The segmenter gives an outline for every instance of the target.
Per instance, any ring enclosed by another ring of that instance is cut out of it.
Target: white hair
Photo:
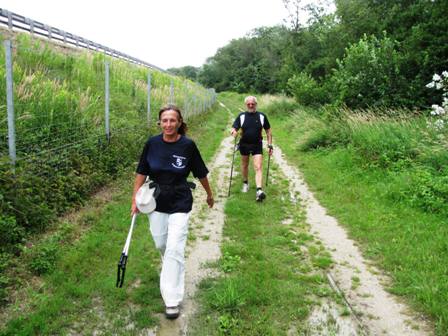
[[[257,105],[257,98],[254,96],[247,96],[244,101],[246,105],[248,101],[251,100],[253,100]]]

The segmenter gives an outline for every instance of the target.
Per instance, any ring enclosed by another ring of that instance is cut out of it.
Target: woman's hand
[[[139,211],[136,205],[135,198],[133,198],[131,208],[131,216],[135,214],[138,214],[139,212]]]

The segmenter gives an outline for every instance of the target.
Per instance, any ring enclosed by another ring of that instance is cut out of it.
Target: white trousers
[[[160,276],[160,288],[162,297],[166,306],[171,307],[179,305],[184,297],[185,265],[184,257],[188,230],[188,220],[191,213],[178,213],[170,214],[154,211],[149,216],[150,230],[157,249],[161,252],[162,258],[162,268]]]

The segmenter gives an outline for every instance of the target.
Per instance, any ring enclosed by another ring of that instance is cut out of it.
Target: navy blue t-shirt
[[[270,125],[268,120],[265,114],[261,112],[250,112],[246,111],[239,114],[235,120],[233,124],[233,128],[238,129],[242,128],[242,136],[240,142],[247,144],[259,144],[262,140],[262,129],[264,128],[265,130],[270,129]],[[241,118],[242,114],[244,117],[244,122],[241,127]],[[263,126],[261,123],[261,119],[263,119]]]
[[[181,212],[185,213],[191,211],[193,200],[191,191],[186,182],[191,171],[194,177],[200,179],[206,177],[209,172],[194,141],[182,135],[179,140],[175,142],[167,142],[163,140],[163,135],[161,134],[149,138],[144,147],[136,172],[139,174],[149,176],[151,180],[157,183],[161,186],[161,192],[157,199],[156,211],[167,213],[172,213]]]

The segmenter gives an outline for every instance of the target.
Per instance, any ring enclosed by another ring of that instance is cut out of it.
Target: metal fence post
[[[11,12],[7,11],[5,11],[8,17],[8,29],[12,31],[13,29],[12,14]]]
[[[147,105],[147,115],[148,127],[150,127],[151,106],[151,74],[148,70],[148,80]]]
[[[105,63],[105,127],[106,137],[109,144],[110,141],[110,135],[109,114],[109,64],[106,60]]]
[[[13,89],[13,85],[12,52],[12,45],[10,40],[4,40],[5,56],[6,78],[6,96],[7,100],[8,130],[8,138],[9,154],[12,166],[15,166],[16,158],[15,128],[14,103]]]

